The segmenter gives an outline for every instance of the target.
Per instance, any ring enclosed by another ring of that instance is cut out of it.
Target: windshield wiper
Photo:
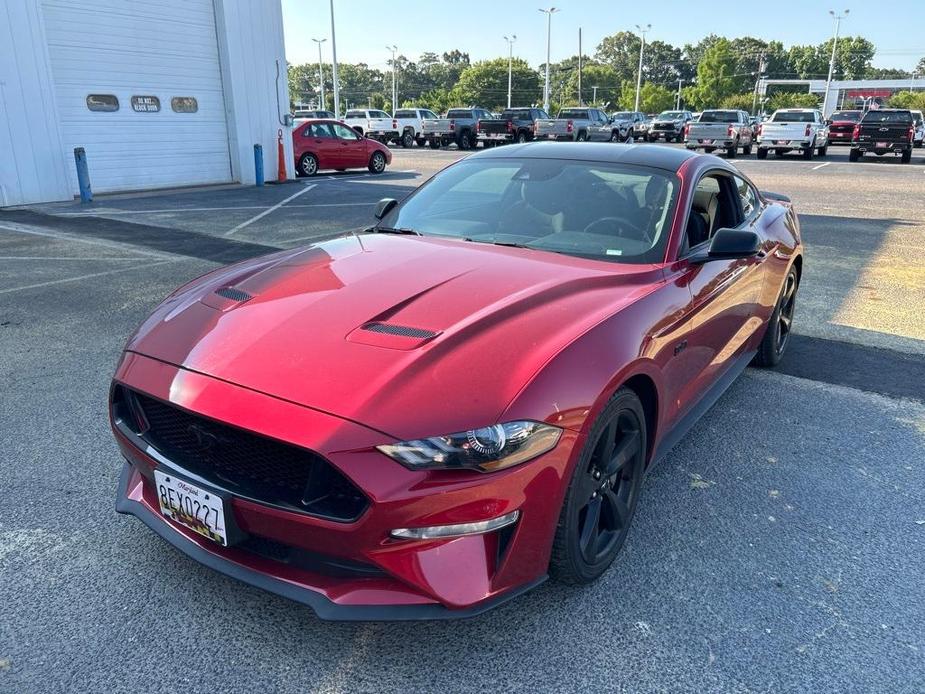
[[[410,228],[399,228],[380,226],[376,226],[371,228],[372,231],[376,233],[385,233],[407,235],[415,235],[422,236],[421,232],[415,230]]]

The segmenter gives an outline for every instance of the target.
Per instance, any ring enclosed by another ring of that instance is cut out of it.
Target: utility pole
[[[592,101],[593,105],[597,105],[597,100],[596,96],[598,88],[600,88],[596,85],[592,85],[593,94]]]
[[[334,9],[334,0],[330,0],[331,31],[332,49],[332,72],[334,99],[334,108],[335,118],[339,118],[340,113],[339,106],[339,90],[338,73],[336,47]]]
[[[547,15],[547,43],[545,71],[544,96],[544,110],[548,113],[550,106],[550,58],[551,36],[551,19],[553,14],[558,11],[554,6],[548,8],[539,10]]]
[[[762,51],[759,56],[758,73],[756,79],[753,97],[753,108],[752,106],[753,115],[757,115],[757,105],[759,85],[762,79],[764,79],[767,67],[766,60],[766,54]]]
[[[397,86],[396,73],[397,65],[396,60],[397,46],[394,45],[390,46],[385,46],[387,50],[391,51],[392,55],[392,110],[393,114],[398,109],[397,100]]]
[[[516,34],[512,34],[511,37],[506,36],[502,37],[509,43],[509,60],[508,79],[507,102],[507,107],[509,110],[512,106],[512,69],[513,45],[517,38]]]
[[[582,30],[579,26],[578,33],[578,105],[583,106],[582,95]]]
[[[643,63],[643,57],[645,45],[645,35],[651,28],[651,24],[648,24],[644,27],[637,25],[636,26],[641,35],[641,42],[637,80],[634,111],[639,112],[640,104],[641,79]]]
[[[823,117],[827,118],[829,114],[828,108],[829,100],[829,94],[833,75],[840,24],[841,20],[847,17],[850,11],[849,9],[845,9],[843,14],[838,14],[833,10],[828,11],[835,20],[835,29],[831,56],[826,86],[826,90],[823,105]]]
[[[674,111],[681,111],[681,86],[685,81],[679,78],[678,81],[678,95],[674,101]]]
[[[320,106],[320,110],[326,110],[324,88],[324,80],[322,64],[322,44],[328,39],[319,39],[313,38],[312,40],[317,43],[319,52],[318,70],[319,74]]]

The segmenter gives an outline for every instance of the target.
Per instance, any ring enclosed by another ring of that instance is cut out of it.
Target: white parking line
[[[175,262],[183,259],[181,258],[171,258],[173,259],[152,263],[147,263],[127,268],[123,268],[95,273],[88,274],[75,277],[49,281],[28,285],[4,289],[0,289],[0,294],[2,294],[55,285],[63,283],[75,282],[98,277],[111,275],[119,273],[148,268]]]
[[[235,209],[246,210],[258,209],[262,210],[267,208],[267,205],[255,205],[251,206],[230,206],[187,208],[150,209],[138,210],[125,210],[112,208],[89,211],[55,213],[58,216],[77,217],[84,216],[103,216],[116,214],[121,215],[168,213],[187,212],[214,211],[235,210]]]
[[[89,261],[93,262],[100,261],[138,261],[139,257],[114,257],[110,256],[80,257],[59,257],[55,256],[51,257],[45,256],[0,256],[0,260],[19,260],[42,261]]]
[[[831,164],[831,162],[826,162],[813,167],[812,166],[812,170],[818,170]]]
[[[257,215],[227,231],[224,235],[229,236],[246,227],[285,205],[288,202],[300,196],[314,188],[317,184],[306,184],[302,189],[273,206],[265,210]]]

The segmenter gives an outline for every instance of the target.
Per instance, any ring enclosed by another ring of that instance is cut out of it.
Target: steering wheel
[[[633,232],[635,237],[651,244],[652,240],[647,231],[643,229],[625,217],[617,216],[606,216],[593,221],[584,228],[583,233],[593,233],[594,228],[607,224],[606,231],[611,232],[615,223],[617,227],[617,236],[621,238],[625,238],[629,236],[623,232],[628,231]]]

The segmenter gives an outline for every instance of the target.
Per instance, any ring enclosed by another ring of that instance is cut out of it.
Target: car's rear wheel
[[[786,277],[778,302],[767,325],[766,331],[754,360],[755,366],[772,367],[779,363],[789,342],[794,314],[796,297],[799,283],[796,268],[791,267]]]
[[[861,155],[859,150],[853,149],[849,151],[849,162],[857,162],[860,158]]]
[[[517,135],[516,139],[517,143],[526,143],[527,141],[527,133],[524,131],[520,131]]]
[[[586,141],[587,137],[585,133],[583,132],[579,132],[576,137],[576,141],[581,142],[582,142]]]
[[[401,138],[401,146],[405,148],[411,148],[414,144],[414,136],[413,132],[409,130],[404,132]]]
[[[813,157],[814,149],[814,145],[812,144],[808,147],[802,150],[802,156],[804,160],[811,160]]]
[[[316,157],[310,153],[305,153],[300,157],[298,165],[298,170],[301,175],[308,177],[314,176],[318,170],[318,162]]]
[[[743,156],[749,156],[752,152],[752,145],[750,144],[742,148],[742,152]]]
[[[559,581],[573,584],[588,583],[600,577],[614,560],[625,542],[640,492],[646,456],[646,423],[642,404],[636,394],[628,388],[621,388],[613,397],[595,422],[572,476],[560,514],[553,545],[550,563],[550,574]]]
[[[911,162],[912,153],[912,149],[910,148],[903,151],[901,157],[901,163],[906,164]]]
[[[441,143],[439,140],[433,139],[435,140],[430,140],[429,145],[431,149],[438,149],[441,147]]]
[[[826,145],[819,147],[817,151],[817,155],[821,157],[822,157],[826,156],[827,152],[827,143]]]
[[[738,141],[735,141],[732,146],[726,149],[727,158],[735,158],[737,155],[738,145]]]
[[[758,148],[756,152],[756,155],[758,159],[766,159],[768,154],[768,149]]]
[[[373,173],[376,174],[382,173],[386,167],[386,159],[384,153],[377,151],[371,155],[368,165],[368,170]]]
[[[471,135],[467,132],[463,132],[460,136],[458,142],[458,146],[460,150],[468,150],[472,148],[472,142]]]

